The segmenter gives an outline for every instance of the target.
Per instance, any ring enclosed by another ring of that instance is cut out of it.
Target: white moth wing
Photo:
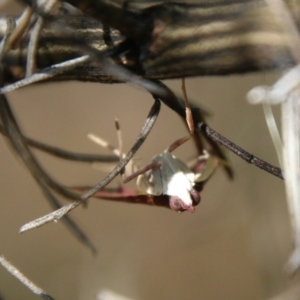
[[[209,156],[203,168],[196,174],[195,175],[195,182],[201,182],[207,180],[212,174],[215,170],[218,164],[218,159],[213,156]]]
[[[191,176],[191,170],[182,162],[174,157],[170,152],[167,151],[161,154],[159,158],[161,163],[161,167],[159,169],[163,187],[163,194],[171,196],[176,196],[180,198],[187,206],[192,205],[192,200],[190,195],[190,191],[193,187],[193,176]]]
[[[191,170],[185,163],[178,159],[174,156],[173,157],[173,158],[176,163],[177,167],[181,169],[181,170],[189,180],[190,181],[192,186],[195,184],[193,184],[195,181],[195,175]]]

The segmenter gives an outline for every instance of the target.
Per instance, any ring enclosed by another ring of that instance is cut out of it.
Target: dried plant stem
[[[63,159],[74,161],[91,163],[96,162],[117,162],[119,161],[119,157],[115,155],[102,155],[94,154],[76,153],[52,146],[46,144],[32,139],[22,135],[22,137],[27,145],[54,156]],[[0,132],[4,135],[6,135],[6,133],[3,126],[1,124],[0,127]]]
[[[83,63],[88,61],[89,60],[89,56],[87,55],[83,55],[83,56],[60,63],[51,66],[40,71],[39,72],[32,75],[7,86],[0,88],[0,93],[2,94],[10,92],[22,87],[27,86],[34,83],[47,80],[59,74],[69,71]]]
[[[39,287],[30,280],[22,273],[15,267],[2,255],[0,255],[0,264],[12,275],[16,278],[32,292],[37,295],[41,297],[44,300],[55,300],[50,295],[45,292]]]
[[[254,165],[267,172],[281,179],[283,179],[283,177],[281,169],[272,165],[261,159],[251,154],[245,150],[235,144],[223,136],[218,133],[208,126],[204,124],[199,123],[195,125],[199,130],[205,134],[210,138],[217,142],[221,145],[232,151],[234,153],[247,162]]]
[[[38,47],[38,39],[44,23],[43,17],[39,16],[38,16],[33,28],[31,32],[30,38],[28,46],[27,57],[26,72],[25,77],[27,78],[31,76],[34,72],[36,67],[36,62],[35,58]],[[48,0],[42,9],[43,9],[43,13],[48,13],[54,5],[55,4],[57,0]]]
[[[32,7],[27,7],[24,11],[20,17],[16,22],[16,26],[13,31],[8,37],[6,43],[4,51],[3,52],[3,47],[1,47],[1,51],[3,54],[12,48],[17,41],[21,38],[24,33],[28,28],[28,25],[30,21],[30,19],[33,13],[33,11]]]

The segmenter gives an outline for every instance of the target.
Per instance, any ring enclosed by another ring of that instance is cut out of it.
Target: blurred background
[[[0,174],[0,237],[1,253],[37,284],[56,299],[98,299],[109,300],[218,299],[269,299],[297,284],[299,275],[291,279],[286,277],[282,269],[292,249],[291,231],[286,208],[284,186],[281,180],[247,163],[225,150],[235,171],[235,179],[231,182],[220,168],[211,178],[202,192],[202,201],[193,214],[186,212],[181,214],[162,208],[127,204],[91,199],[87,208],[79,207],[70,214],[81,226],[97,246],[98,254],[94,255],[74,238],[61,222],[52,223],[20,235],[19,228],[26,223],[51,211],[40,190],[25,168],[10,151],[2,136],[0,142],[1,163]],[[113,85],[73,82],[41,84],[21,89],[7,95],[21,127],[27,136],[52,145],[78,152],[95,153],[110,153],[87,140],[87,134],[92,132],[117,146],[114,118],[119,117],[124,140],[124,149],[128,150],[134,142],[153,102],[148,94],[124,84]],[[246,100],[246,93],[253,87],[260,84],[271,84],[277,78],[276,74],[252,74],[239,76],[187,79],[186,84],[188,97],[202,106],[212,114],[207,120],[211,127],[251,153],[273,164],[278,165],[276,155],[265,122],[261,106],[250,106]],[[161,152],[177,139],[188,133],[177,115],[163,106],[155,127],[137,155],[141,165],[148,164],[153,156]],[[67,185],[94,185],[106,175],[92,166],[60,160],[35,151],[37,156],[52,176]],[[0,293],[3,299],[33,299],[37,298],[1,267],[0,269]],[[186,162],[196,154],[192,143],[187,143],[175,151],[178,157]],[[4,4],[1,8],[4,13],[19,12],[14,3]],[[181,81],[167,81],[168,86],[181,94]]]

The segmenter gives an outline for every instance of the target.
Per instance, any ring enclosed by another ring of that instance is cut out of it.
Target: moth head
[[[188,193],[184,196],[188,196],[183,198],[176,196],[171,195],[169,199],[169,204],[172,210],[179,211],[183,211],[188,210],[186,211],[194,212],[195,210],[195,206],[199,204],[201,199],[200,194],[194,189],[189,190],[191,191],[185,191]]]

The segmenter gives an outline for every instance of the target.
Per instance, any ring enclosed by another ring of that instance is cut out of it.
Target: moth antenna
[[[120,157],[120,154],[119,149],[115,148],[114,146],[110,144],[106,141],[98,136],[92,133],[89,133],[87,136],[90,140],[104,148],[111,150],[116,156]]]
[[[123,147],[122,132],[121,132],[119,120],[117,118],[116,116],[115,121],[115,126],[117,134],[118,145],[120,161],[122,159],[123,155]]]
[[[116,116],[115,121],[115,126],[117,134],[118,146],[119,157],[120,161],[123,159],[123,148],[122,133],[120,127],[120,123]],[[120,173],[120,174],[123,179],[125,171],[124,169],[123,169]]]

